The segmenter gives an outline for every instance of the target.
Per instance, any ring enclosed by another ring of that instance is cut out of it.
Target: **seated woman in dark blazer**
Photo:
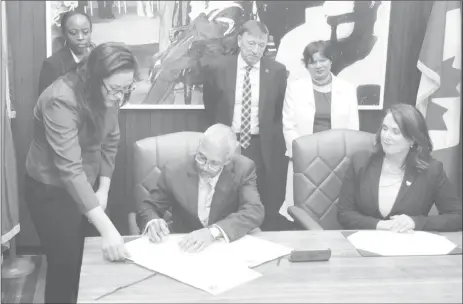
[[[62,15],[60,23],[63,37],[65,42],[63,47],[58,51],[44,60],[39,78],[39,95],[60,76],[63,75],[69,71],[76,68],[77,63],[81,61],[83,57],[87,55],[94,46],[91,42],[92,24],[90,17],[85,13],[74,11],[68,11]]]
[[[441,162],[431,157],[432,145],[424,117],[415,107],[405,104],[396,104],[388,110],[376,135],[376,144],[373,151],[363,151],[354,155],[348,168],[341,189],[338,205],[338,221],[346,229],[369,229],[388,230],[398,232],[407,232],[413,230],[438,231],[458,231],[462,230],[461,201],[457,196],[456,190],[447,177]],[[435,202],[440,215],[427,215]]]

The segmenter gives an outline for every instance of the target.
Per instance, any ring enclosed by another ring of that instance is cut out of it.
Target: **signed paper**
[[[127,243],[126,246],[130,254],[130,260],[142,266],[213,294],[218,294],[242,284],[258,278],[261,274],[249,268],[291,253],[293,249],[251,236],[246,236],[232,243],[216,242],[200,252],[192,253],[183,252],[179,247],[178,242],[183,235],[170,235],[159,243],[151,243],[146,236]]]
[[[134,262],[142,266],[170,277],[197,288],[201,289],[211,294],[215,295],[255,279],[261,276],[261,274],[247,267],[241,263],[230,261],[225,262],[214,254],[209,254],[206,250],[198,253],[188,253],[181,251],[177,244],[178,238],[174,236],[170,236],[160,243],[152,243],[147,238],[143,237],[126,244],[130,254],[130,259]]]

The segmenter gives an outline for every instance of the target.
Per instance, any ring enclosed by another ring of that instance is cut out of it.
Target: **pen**
[[[148,226],[147,224],[142,234],[140,235],[144,236],[147,235],[149,226],[151,225],[149,224]],[[169,221],[167,222],[166,223],[168,227],[169,231],[169,232],[173,229],[171,229],[173,222],[174,221]]]

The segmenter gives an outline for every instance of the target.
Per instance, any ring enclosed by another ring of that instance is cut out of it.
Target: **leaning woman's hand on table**
[[[122,261],[126,259],[129,255],[125,247],[124,240],[117,230],[106,235],[102,236],[102,248],[104,257],[110,261]]]

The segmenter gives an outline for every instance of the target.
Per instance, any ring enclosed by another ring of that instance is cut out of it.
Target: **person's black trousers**
[[[34,224],[42,246],[42,249],[47,258],[47,268],[45,294],[45,303],[76,303],[77,299],[83,250],[83,246],[85,237],[93,228],[93,235],[96,230],[93,225],[89,224],[87,218],[81,214],[72,198],[65,189],[59,187],[43,184],[26,175],[25,184],[25,199],[32,221]]]

